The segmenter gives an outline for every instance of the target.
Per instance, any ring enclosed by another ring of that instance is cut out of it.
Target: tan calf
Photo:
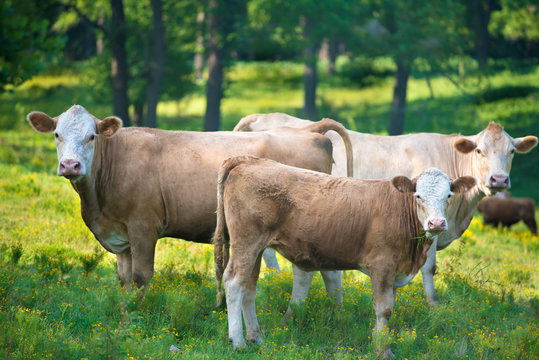
[[[224,280],[228,312],[229,338],[235,347],[244,347],[242,312],[245,323],[248,340],[256,344],[262,343],[262,337],[257,320],[254,301],[262,254],[265,248],[271,247],[305,271],[358,269],[371,276],[378,332],[386,328],[393,308],[397,287],[404,286],[414,277],[425,261],[434,236],[449,229],[444,213],[454,194],[466,192],[477,183],[472,177],[463,177],[453,181],[438,169],[428,169],[415,180],[397,176],[391,180],[362,180],[332,176],[279,164],[270,160],[244,156],[229,159],[223,163],[219,173],[218,189],[217,225],[214,237],[216,273],[220,299],[221,295],[221,280]],[[393,355],[389,349],[380,349],[385,357]],[[232,253],[228,260],[228,244]],[[229,233],[229,243],[224,237]]]

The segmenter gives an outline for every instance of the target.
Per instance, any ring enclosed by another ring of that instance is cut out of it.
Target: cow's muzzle
[[[432,233],[438,233],[447,229],[447,223],[445,219],[429,219],[427,225],[428,229],[426,230]]]
[[[508,188],[509,186],[509,176],[508,176],[504,174],[499,174],[501,175],[494,175],[490,176],[488,183],[488,187],[494,190],[503,190]]]
[[[70,179],[73,178],[79,177],[79,176],[83,175],[83,168],[81,162],[76,160],[70,159],[66,159],[68,160],[62,160],[59,165],[58,170],[58,175],[63,176]]]

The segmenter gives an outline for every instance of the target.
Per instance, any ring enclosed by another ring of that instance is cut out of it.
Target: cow
[[[533,234],[537,235],[537,226],[535,218],[535,201],[530,198],[516,198],[505,195],[504,197],[493,196],[487,197],[481,200],[478,206],[478,210],[483,214],[484,223],[497,227],[500,222],[504,227],[508,227],[522,220],[528,227]]]
[[[218,168],[225,159],[233,155],[251,154],[276,160],[294,166],[330,173],[333,160],[331,142],[322,134],[329,130],[335,130],[342,134],[349,143],[344,127],[333,120],[326,119],[304,129],[282,128],[268,133],[208,132],[169,131],[145,128],[123,128],[120,118],[112,116],[99,120],[80,105],[75,105],[54,119],[43,112],[30,112],[26,118],[36,131],[45,133],[54,131],[58,158],[57,174],[68,179],[80,198],[82,219],[102,246],[117,256],[118,273],[121,284],[129,289],[134,285],[145,288],[153,276],[155,247],[158,238],[171,237],[201,243],[209,243],[215,227],[216,189]],[[350,158],[349,170],[353,166]],[[334,288],[327,291],[334,294]]]
[[[434,286],[434,277],[436,270],[436,250],[441,250],[450,245],[452,241],[460,237],[469,225],[479,202],[483,197],[508,189],[510,185],[509,174],[514,153],[526,153],[536,146],[538,139],[534,136],[513,138],[498,124],[491,122],[483,131],[471,136],[462,136],[458,134],[446,135],[434,133],[418,133],[395,136],[382,136],[363,133],[348,130],[354,153],[354,176],[361,179],[389,178],[399,175],[414,177],[420,174],[425,168],[436,167],[448,174],[452,178],[463,176],[474,176],[478,183],[473,190],[464,194],[458,194],[447,210],[447,220],[451,229],[435,237],[426,262],[422,269],[424,291],[430,305],[435,308],[439,303]],[[279,126],[302,127],[313,122],[280,113],[256,114],[243,117],[233,130],[237,131],[262,131]],[[335,164],[332,170],[333,175],[343,176],[343,145],[333,132],[326,134],[333,142]],[[294,282],[306,286],[294,288],[296,297],[300,300],[305,299],[309,291],[312,275],[299,272],[294,272]]]
[[[255,301],[256,285],[260,269],[262,251],[270,246],[305,271],[322,270],[360,270],[371,277],[378,333],[385,331],[394,305],[397,287],[404,286],[414,277],[426,260],[434,236],[450,229],[444,213],[453,200],[453,194],[464,193],[476,185],[474,177],[461,177],[453,181],[439,169],[429,168],[414,180],[401,176],[386,180],[365,180],[333,176],[279,164],[271,160],[247,156],[226,159],[219,172],[217,222],[213,243],[219,301],[222,297],[221,283],[224,282],[228,317],[229,339],[235,348],[244,347],[242,312],[248,341],[260,345],[263,341],[256,316]],[[391,349],[379,349],[384,357],[392,356]]]

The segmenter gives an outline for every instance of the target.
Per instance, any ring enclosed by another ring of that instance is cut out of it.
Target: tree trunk
[[[397,70],[394,88],[393,97],[391,108],[389,130],[389,135],[399,135],[403,133],[404,128],[406,103],[407,83],[410,72],[410,65],[401,61],[397,61]]]
[[[488,25],[490,20],[490,16],[492,9],[492,0],[474,0],[474,5],[477,18],[476,39],[476,59],[478,62],[480,69],[485,69],[487,64],[488,56],[488,50],[489,36]]]
[[[308,119],[315,121],[317,120],[316,96],[317,80],[317,56],[310,56],[310,58],[306,59],[304,70],[304,99],[303,116]],[[312,50],[308,51],[313,54]]]
[[[217,4],[217,0],[210,0],[209,4],[208,21],[209,38],[208,55],[208,68],[209,74],[207,83],[206,100],[207,99],[204,126],[204,131],[215,131],[219,130],[220,124],[220,107],[222,95],[223,71],[223,56],[224,52],[219,43],[219,32],[220,28],[218,15],[216,14]]]
[[[335,75],[336,71],[335,66],[336,59],[338,55],[339,42],[337,37],[335,36],[334,36],[329,39],[329,46],[328,50],[329,54],[328,63],[328,75],[332,76]]]
[[[305,48],[304,53],[305,64],[304,69],[304,99],[303,116],[308,119],[313,120],[317,120],[316,98],[317,76],[317,56],[318,44],[312,40],[312,43]],[[305,39],[310,40],[311,30],[311,25],[309,20],[305,18],[301,19]]]
[[[128,91],[128,71],[126,46],[126,28],[123,4],[122,0],[110,0],[112,14],[111,29],[112,51],[111,76],[113,91],[113,110],[115,115],[121,118],[124,126],[130,126],[130,122],[128,108],[129,108]]]
[[[146,102],[147,106],[146,115],[146,126],[153,128],[155,128],[157,124],[156,119],[156,110],[159,98],[159,95],[162,82],[165,62],[165,33],[162,15],[162,4],[161,0],[151,0],[151,5],[153,13],[153,32],[152,36],[153,44],[153,51],[152,58],[150,62]]]
[[[134,126],[143,126],[143,119],[144,101],[140,101],[136,100],[134,103],[134,107],[133,122]]]
[[[205,18],[205,14],[203,10],[200,10],[197,15],[197,23],[196,44],[194,60],[194,64],[195,80],[198,82],[202,81],[203,77],[204,59],[204,41],[203,26]]]

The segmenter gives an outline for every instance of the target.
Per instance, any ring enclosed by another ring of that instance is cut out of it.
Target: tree
[[[208,54],[208,76],[206,94],[206,107],[204,125],[204,131],[215,131],[219,130],[220,124],[220,106],[222,97],[223,69],[223,62],[224,46],[219,43],[221,32],[220,25],[220,21],[218,13],[218,4],[219,0],[209,0],[208,15],[208,31],[209,35]],[[225,38],[227,34],[223,34]]]
[[[7,84],[17,86],[43,70],[43,58],[45,54],[58,54],[64,45],[59,35],[53,32],[52,27],[58,16],[61,3],[48,0],[40,1],[33,0],[25,1],[0,0],[0,93],[4,91]]]
[[[132,119],[127,109],[133,104],[134,111],[132,118],[135,125],[155,127],[157,123],[156,109],[159,99],[179,99],[192,89],[192,68],[190,64],[194,51],[196,13],[198,2],[191,0],[69,0],[61,21],[56,24],[65,30],[80,21],[90,23],[99,32],[101,42],[105,43],[104,50],[88,62],[86,79],[94,89],[95,98],[112,97],[115,104],[122,109],[123,116],[115,105],[115,114],[122,117],[125,122]],[[108,61],[110,73],[103,66]]]
[[[494,7],[495,0],[474,0],[473,3],[476,16],[476,58],[481,69],[485,69],[487,64],[489,39],[490,39],[488,27],[490,21],[491,13]]]
[[[401,0],[397,1],[381,0],[372,0],[364,5],[364,11],[368,12],[372,17],[368,24],[362,28],[356,38],[365,40],[357,42],[363,53],[367,53],[372,56],[383,55],[388,55],[392,57],[397,66],[390,114],[389,129],[389,135],[398,135],[404,131],[407,85],[415,58],[424,58],[433,62],[448,58],[452,54],[457,53],[463,15],[463,8],[458,1],[444,1],[438,0],[426,2],[421,0]]]
[[[324,38],[333,38],[345,33],[349,33],[350,27],[357,14],[354,3],[344,0],[313,0],[291,1],[271,0],[252,0],[249,4],[250,20],[255,28],[271,24],[275,29],[275,36],[284,45],[296,44],[297,49],[301,51],[301,59],[304,64],[304,104],[302,112],[304,117],[314,119],[318,118],[316,104],[316,91],[318,82],[317,69],[317,55]]]
[[[204,123],[204,131],[214,131],[219,130],[220,124],[220,106],[223,95],[223,90],[224,70],[228,55],[238,37],[239,30],[245,22],[245,1],[239,0],[209,0],[207,14],[209,42],[207,47],[208,55],[208,76],[206,94],[206,107]]]
[[[153,33],[152,37],[153,43],[153,56],[149,68],[147,95],[147,99],[146,101],[147,107],[146,126],[151,127],[156,127],[157,124],[156,115],[157,104],[159,99],[159,94],[161,87],[165,61],[165,32],[162,15],[162,5],[161,0],[151,0],[151,4],[153,16]]]
[[[496,9],[492,14],[492,21],[490,29],[493,33],[502,35],[506,38],[512,40],[522,39],[530,43],[539,40],[539,7],[536,1],[530,0],[500,0],[500,8]]]
[[[111,12],[112,20],[110,26],[111,47],[112,53],[111,70],[111,74],[113,93],[113,113],[121,118],[125,126],[130,126],[129,109],[128,87],[129,77],[129,69],[127,61],[126,40],[126,26],[123,2],[122,0],[110,0]]]

